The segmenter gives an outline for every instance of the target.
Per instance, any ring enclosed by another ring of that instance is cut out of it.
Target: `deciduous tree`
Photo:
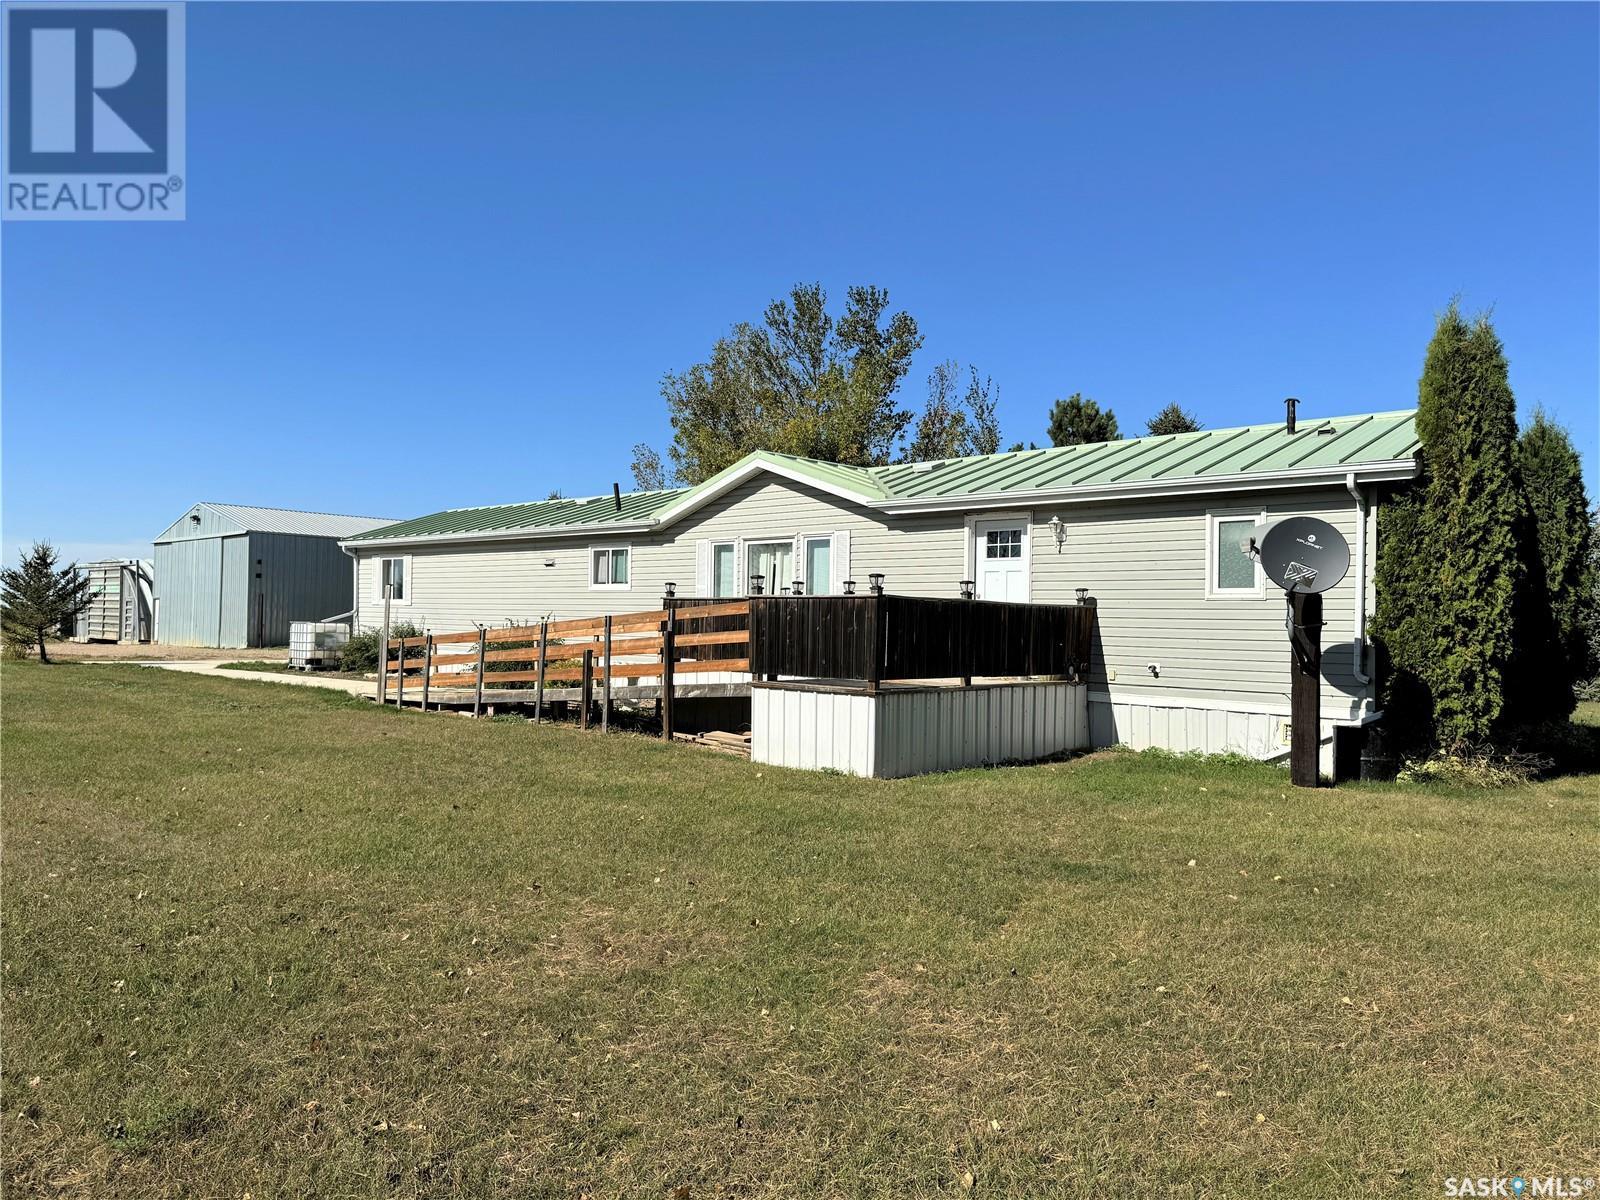
[[[922,340],[914,319],[904,311],[890,314],[888,292],[878,287],[850,287],[844,310],[836,322],[828,312],[826,293],[819,284],[802,284],[766,308],[761,325],[740,324],[716,343],[708,361],[662,379],[662,393],[670,411],[674,437],[668,452],[676,478],[696,484],[752,451],[764,449],[856,465],[878,465],[889,462],[913,415],[895,403],[895,395]]]

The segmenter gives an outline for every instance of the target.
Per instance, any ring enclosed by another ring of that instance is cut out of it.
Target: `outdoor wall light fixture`
[[[553,558],[546,558],[543,565],[547,568],[553,568],[556,564],[556,560]]]
[[[1058,515],[1053,515],[1049,522],[1054,538],[1058,555],[1061,551],[1066,538],[1066,528]]]

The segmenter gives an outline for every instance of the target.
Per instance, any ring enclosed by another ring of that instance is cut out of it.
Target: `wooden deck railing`
[[[542,718],[547,684],[578,683],[581,696],[580,722],[587,727],[597,686],[601,692],[601,723],[609,728],[612,686],[616,680],[655,680],[659,689],[664,737],[673,735],[672,696],[675,677],[716,672],[745,673],[749,671],[750,604],[743,600],[688,604],[675,602],[660,610],[388,640],[380,660],[379,695],[403,705],[411,695],[426,709],[440,689],[457,698],[463,689],[472,691],[474,716],[510,684],[533,684],[536,721]]]
[[[751,601],[751,670],[759,675],[865,680],[872,687],[882,681],[981,677],[1082,675],[1088,671],[1095,613],[1088,605],[1051,605],[881,594],[843,596],[755,597]]]

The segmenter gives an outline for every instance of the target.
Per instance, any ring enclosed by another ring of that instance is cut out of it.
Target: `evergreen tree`
[[[1147,422],[1147,435],[1163,435],[1196,432],[1202,429],[1202,425],[1194,415],[1185,410],[1175,402],[1171,402]]]
[[[1592,661],[1588,639],[1597,582],[1592,576],[1591,543],[1593,532],[1589,503],[1583,483],[1581,460],[1566,431],[1550,420],[1540,408],[1518,440],[1518,465],[1532,529],[1529,564],[1542,582],[1550,611],[1550,633],[1569,682],[1574,683],[1591,677],[1600,665]]]
[[[1047,433],[1055,447],[1120,440],[1121,436],[1115,416],[1109,408],[1102,410],[1096,401],[1075,393],[1066,399],[1057,399],[1051,409]]]
[[[75,564],[57,570],[57,552],[47,543],[35,543],[30,552],[22,553],[20,567],[0,570],[0,625],[8,642],[36,644],[41,662],[49,663],[46,645],[46,635],[60,631],[88,607],[92,599],[88,578],[79,573]]]
[[[1486,315],[1469,322],[1453,302],[1439,320],[1420,379],[1417,421],[1423,476],[1418,486],[1383,509],[1374,629],[1388,667],[1385,706],[1391,731],[1427,736],[1447,750],[1489,741],[1515,715],[1506,712],[1506,675],[1515,648],[1516,602],[1525,576],[1518,552],[1518,534],[1525,507],[1517,484],[1515,407],[1502,346]]]

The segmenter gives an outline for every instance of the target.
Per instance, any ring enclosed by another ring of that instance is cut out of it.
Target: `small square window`
[[[989,559],[1021,558],[1022,554],[1022,529],[987,530],[985,537],[985,557]]]
[[[406,599],[406,581],[405,572],[406,560],[402,558],[386,558],[381,560],[381,589],[390,589],[389,594],[390,598],[397,601]]]
[[[1210,516],[1207,555],[1206,595],[1211,598],[1260,597],[1264,592],[1258,565],[1247,549],[1248,542],[1260,521],[1255,516],[1227,514]]]
[[[630,584],[630,552],[628,548],[607,548],[592,550],[591,586],[599,588],[624,588]]]

